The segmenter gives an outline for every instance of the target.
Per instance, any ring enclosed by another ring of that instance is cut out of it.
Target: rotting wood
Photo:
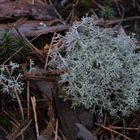
[[[6,1],[2,2],[4,1],[0,2],[0,18],[3,18],[1,19],[8,17],[8,18],[13,17],[26,17],[30,16],[34,18],[34,19],[41,20],[51,20],[57,17],[56,16],[56,15],[52,7],[53,6],[48,5],[36,4],[31,4],[27,2],[14,2]]]
[[[24,36],[28,37],[40,35],[49,33],[54,32],[58,32],[66,30],[68,30],[69,26],[68,24],[62,25],[64,24],[58,23],[60,21],[56,19],[55,20],[49,21],[26,21],[19,23],[15,22],[15,23],[4,24],[0,24],[0,34],[1,36],[4,32],[8,32],[13,35],[17,35],[18,34],[15,29],[14,27],[16,27]],[[55,24],[57,25],[54,25]]]

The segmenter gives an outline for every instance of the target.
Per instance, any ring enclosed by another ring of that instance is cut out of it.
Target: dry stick
[[[102,128],[102,131],[100,127],[95,130],[97,131],[94,131],[95,136],[96,135],[101,135],[99,134],[103,133],[104,130]],[[120,122],[120,120],[116,120],[116,121],[111,124],[111,125],[115,125]],[[104,123],[104,125],[105,125],[105,124]]]
[[[29,121],[30,115],[30,82],[31,81],[27,80],[27,115]]]
[[[96,123],[95,122],[96,125],[101,127],[104,128],[104,129],[119,135],[127,139],[128,140],[134,140],[130,138],[114,130],[110,129],[110,128],[100,124]]]
[[[34,117],[36,131],[37,139],[39,136],[39,130],[37,117],[36,108],[36,100],[34,96],[32,97],[31,98],[32,105]]]
[[[116,24],[120,22],[124,22],[134,20],[138,19],[136,20],[139,20],[140,18],[140,16],[134,16],[132,17],[128,17],[123,19],[109,20],[106,21],[107,24],[105,25],[109,25],[107,26],[114,24]],[[99,21],[99,23],[100,23],[100,22]]]
[[[113,126],[109,126],[109,128],[113,129],[126,130],[130,130],[139,131],[140,129],[139,128],[135,128],[123,127]]]
[[[59,25],[58,25],[50,27],[49,27],[47,32],[46,33],[52,32],[65,30],[68,29],[69,25],[68,27],[68,23],[67,26],[65,22],[65,24],[63,23],[64,22],[59,19],[54,19],[50,25],[51,25],[57,21],[65,25]],[[37,35],[29,42],[32,42],[37,38],[43,34],[42,32],[40,33],[36,33]]]
[[[9,122],[16,128],[19,128],[20,126],[21,125],[17,125],[16,122],[10,120]]]
[[[66,22],[67,24],[69,20],[72,15],[73,9],[72,9],[67,17]]]
[[[30,42],[32,42],[36,39],[42,35],[42,33],[39,34],[33,38]]]
[[[14,92],[16,96],[19,106],[21,114],[22,119],[24,122],[24,113],[23,109],[19,95],[16,87],[14,87]]]
[[[10,125],[12,125],[16,128],[18,129],[20,126],[21,125],[17,125],[16,122],[10,120],[9,122],[12,124]]]
[[[56,120],[56,124],[55,135],[55,139],[53,140],[57,140],[58,136],[58,119]]]
[[[55,32],[52,38],[52,40],[49,47],[48,52],[46,59],[45,65],[44,69],[47,70],[48,60],[51,48],[53,44],[54,38],[55,40],[56,33],[57,32]]]

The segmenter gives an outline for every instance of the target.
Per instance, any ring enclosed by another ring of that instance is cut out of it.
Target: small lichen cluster
[[[108,111],[110,115],[114,117],[123,116],[130,116],[131,112],[139,108],[140,74],[140,54],[135,53],[135,49],[139,46],[136,46],[134,42],[134,38],[126,35],[122,33],[118,33],[111,29],[103,29],[97,26],[94,19],[91,17],[84,17],[81,21],[75,22],[65,36],[57,36],[55,42],[54,47],[51,51],[50,55],[51,59],[49,63],[50,68],[57,69],[66,71],[65,73],[59,77],[59,83],[70,97],[72,101],[72,106],[77,106],[81,105],[93,112],[102,114],[104,111]],[[60,41],[64,44],[60,46]]]
[[[19,64],[15,63],[11,61],[9,64],[9,66],[1,65],[0,68],[0,83],[1,91],[4,93],[10,94],[11,96],[15,97],[13,93],[14,91],[15,88],[17,92],[20,93],[22,92],[24,88],[23,87],[23,83],[18,79],[21,77],[21,73],[17,73],[16,71],[19,67]]]

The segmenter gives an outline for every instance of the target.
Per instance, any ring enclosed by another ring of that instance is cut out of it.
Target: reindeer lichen
[[[133,110],[137,110],[139,106],[140,78],[140,55],[134,51],[138,46],[134,43],[135,39],[122,33],[116,34],[116,31],[109,29],[103,29],[97,26],[94,19],[91,17],[84,17],[81,21],[75,22],[66,34],[65,36],[60,36],[56,38],[54,46],[51,51],[50,55],[51,59],[49,63],[50,68],[57,69],[66,71],[65,73],[59,77],[59,83],[70,97],[72,101],[72,106],[77,106],[81,105],[93,112],[98,110],[102,114],[104,110],[108,111],[110,115],[115,117],[120,116],[130,116]],[[60,47],[60,40],[63,41],[63,45]]]

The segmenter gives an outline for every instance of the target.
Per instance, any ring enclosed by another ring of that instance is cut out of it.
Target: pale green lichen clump
[[[98,112],[102,114],[104,110],[108,111],[110,115],[115,117],[122,116],[130,116],[131,112],[139,108],[140,74],[140,55],[134,51],[138,46],[135,45],[133,38],[122,33],[116,34],[116,32],[110,29],[103,29],[97,26],[96,25],[94,19],[91,17],[84,17],[81,21],[75,22],[65,36],[56,37],[56,42],[50,54],[51,60],[49,63],[50,68],[64,70],[65,72],[62,76],[61,74],[59,81],[60,85],[63,85],[63,88],[72,100],[72,105],[75,106],[83,105],[87,109],[93,112]],[[64,42],[62,46],[60,46],[59,40],[61,40]]]

